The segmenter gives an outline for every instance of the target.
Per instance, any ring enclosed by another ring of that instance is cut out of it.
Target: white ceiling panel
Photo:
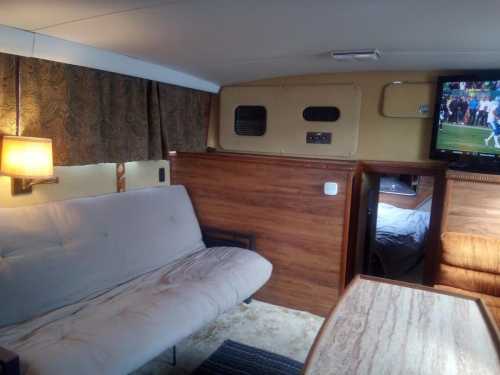
[[[0,24],[23,29],[33,31],[46,27],[90,18],[98,16],[106,15],[128,11],[168,3],[176,0],[82,0],[0,0]]]
[[[119,53],[186,72],[202,78],[224,84],[291,74],[368,70],[473,69],[500,67],[500,44],[497,39],[500,34],[500,0],[467,1],[461,0],[278,0],[216,0],[144,1],[125,0],[85,1],[45,1],[43,8],[38,1],[4,0],[1,6],[0,23],[35,30],[40,33]],[[327,57],[328,50],[362,49],[377,48],[382,52],[381,60],[372,63],[336,62]],[[5,16],[3,9],[10,9],[12,14]]]

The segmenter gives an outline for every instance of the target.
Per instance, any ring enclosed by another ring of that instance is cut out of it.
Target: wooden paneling
[[[446,192],[445,213],[443,221],[443,232],[447,231],[500,237],[500,176],[451,171],[447,175]]]
[[[442,229],[444,233],[441,249],[442,254],[440,267],[436,280],[437,287],[442,288],[454,289],[462,293],[474,293],[483,298],[496,318],[500,328],[500,318],[499,277],[498,268],[500,256],[498,252],[498,239],[500,239],[500,176],[452,171],[448,171],[446,178],[446,195]]]
[[[257,251],[273,263],[274,269],[270,282],[256,295],[258,299],[280,305],[308,311],[325,316],[336,302],[340,292],[344,286],[352,183],[357,164],[353,162],[339,162],[320,160],[217,153],[211,154],[191,154],[181,153],[171,157],[172,183],[186,185],[201,224],[210,227],[256,234]],[[324,196],[323,185],[326,181],[338,182],[339,192],[337,196]]]

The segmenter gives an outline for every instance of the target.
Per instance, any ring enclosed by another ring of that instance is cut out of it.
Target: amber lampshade
[[[53,166],[52,143],[52,139],[14,136],[4,136],[1,141],[2,145],[1,150],[0,169],[0,173],[4,175],[16,178],[31,179],[41,179],[53,177]]]

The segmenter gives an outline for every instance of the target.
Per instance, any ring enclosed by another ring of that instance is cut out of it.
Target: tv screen
[[[487,74],[453,77],[440,77],[438,81],[438,92],[434,122],[431,154],[432,158],[461,161],[480,162],[495,161],[500,160],[500,74]]]

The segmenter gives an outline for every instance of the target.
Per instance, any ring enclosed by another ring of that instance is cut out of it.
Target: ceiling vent
[[[331,51],[330,54],[333,59],[337,61],[360,61],[358,62],[367,61],[377,61],[381,55],[380,51],[376,49],[368,50],[346,51]]]

